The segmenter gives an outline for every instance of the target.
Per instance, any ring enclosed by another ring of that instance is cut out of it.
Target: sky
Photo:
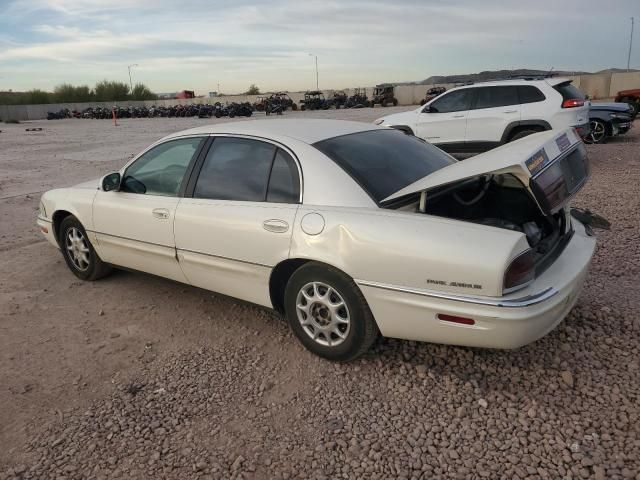
[[[631,67],[640,68],[640,0],[445,0],[250,0],[0,0],[0,90],[22,91],[35,88],[50,90],[62,83],[93,85],[102,79],[129,81],[127,65],[138,64],[130,69],[134,83],[141,81],[157,93],[188,89],[200,94],[219,90],[225,93],[240,93],[255,83],[262,91],[279,90],[299,91],[316,87],[315,59],[317,55],[320,88],[326,89],[373,85],[384,82],[418,81],[433,75],[472,73],[484,70],[524,68],[595,71],[611,67],[626,68],[632,15],[636,20]]]

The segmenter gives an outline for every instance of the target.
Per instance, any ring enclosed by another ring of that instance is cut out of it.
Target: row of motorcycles
[[[182,117],[215,118],[243,116],[248,117],[252,116],[254,109],[252,105],[247,102],[239,103],[235,102],[224,105],[220,101],[211,105],[207,104],[177,105],[168,107],[160,106],[112,107],[90,107],[81,111],[64,109],[54,112],[48,112],[47,119],[52,120],[70,118],[103,119],[112,119],[115,111],[116,118],[143,118],[166,117]]]

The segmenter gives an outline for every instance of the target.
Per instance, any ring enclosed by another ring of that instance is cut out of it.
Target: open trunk
[[[527,253],[533,264],[537,278],[562,252],[573,234],[568,209],[569,201],[585,183],[589,173],[584,146],[578,136],[571,130],[559,133],[552,131],[534,135],[466,160],[451,165],[421,179],[388,197],[382,202],[385,207],[454,219],[519,232],[526,236],[530,249]]]
[[[558,257],[573,234],[564,207],[553,213],[545,215],[526,187],[513,174],[500,174],[498,175],[485,175],[447,185],[429,192],[424,210],[425,214],[455,219],[523,233],[534,254],[537,276]]]

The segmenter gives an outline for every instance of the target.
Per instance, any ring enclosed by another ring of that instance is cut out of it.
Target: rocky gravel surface
[[[16,344],[44,355],[48,364],[38,367],[53,376],[69,343],[90,343],[92,352],[64,356],[65,363],[76,359],[73,377],[60,380],[64,387],[42,400],[49,386],[29,368],[29,362],[3,362],[0,375],[8,377],[12,393],[0,398],[12,412],[29,411],[9,435],[0,436],[0,479],[265,479],[391,479],[485,478],[492,479],[640,479],[640,238],[640,135],[637,127],[626,137],[588,148],[594,174],[574,204],[597,211],[613,222],[611,231],[597,231],[599,242],[593,267],[579,303],[560,326],[543,339],[516,351],[496,351],[381,339],[364,358],[349,364],[332,364],[303,351],[282,320],[271,312],[167,281],[152,281],[142,274],[127,274],[85,287],[76,286],[57,261],[56,252],[41,243],[2,253],[37,252],[48,268],[32,274],[22,272],[6,256],[4,275],[14,271],[14,279],[0,282],[0,294],[10,301],[0,312],[12,320],[0,320],[4,333],[0,346],[20,358]],[[48,323],[82,316],[83,337],[52,337],[56,347],[43,352],[29,332],[7,323],[21,319],[20,304],[31,300],[18,296],[19,289],[35,288],[79,292],[83,313],[49,311]],[[149,323],[136,324],[139,333],[130,325],[132,318],[153,318]],[[5,242],[11,246],[13,233],[3,231]],[[6,372],[15,368],[22,383]],[[4,412],[0,425],[12,424]],[[127,338],[128,348],[115,347]],[[101,365],[94,375],[93,359]],[[106,361],[104,351],[117,360]]]

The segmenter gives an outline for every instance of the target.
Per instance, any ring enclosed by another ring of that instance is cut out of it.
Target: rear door
[[[482,149],[497,146],[501,140],[507,126],[513,122],[519,122],[521,117],[520,103],[516,86],[510,85],[499,86],[478,87],[476,99],[467,119],[466,136],[465,140],[468,148],[478,147]]]
[[[442,148],[451,149],[464,145],[467,122],[467,116],[471,107],[475,88],[465,88],[443,94],[427,104],[419,114],[417,118],[415,135]]]
[[[292,153],[281,146],[262,140],[229,136],[215,137],[208,152],[199,161],[185,196],[177,209],[174,228],[178,259],[189,282],[196,286],[262,305],[271,306],[269,291],[269,279],[273,266],[288,257],[293,225],[301,197],[301,177],[298,164]]]

